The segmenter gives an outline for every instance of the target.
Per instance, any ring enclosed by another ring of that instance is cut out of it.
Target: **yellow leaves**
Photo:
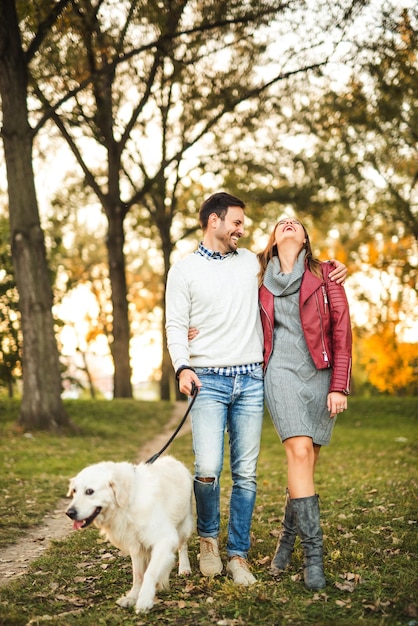
[[[373,238],[367,241],[361,242],[361,257],[362,261],[372,267],[383,270],[389,266],[399,275],[407,262],[411,251],[415,246],[415,241],[413,235],[391,237],[389,232],[382,237]]]
[[[418,359],[418,343],[401,343],[397,341],[396,337],[388,327],[384,327],[382,332],[378,335],[372,335],[364,339],[361,361],[365,368],[370,382],[380,391],[396,394],[405,390],[416,380],[416,370]]]
[[[375,267],[379,266],[379,259],[381,255],[381,251],[374,245],[374,242],[370,242],[372,243],[367,244],[367,256],[369,264]]]

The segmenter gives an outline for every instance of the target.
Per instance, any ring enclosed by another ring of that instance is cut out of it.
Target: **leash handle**
[[[180,423],[176,429],[167,442],[160,451],[151,457],[146,461],[146,464],[151,464],[155,462],[163,452],[167,449],[174,439],[182,427],[186,420],[194,403],[198,393],[198,388],[193,380],[191,386],[191,396],[192,398],[184,415]]]

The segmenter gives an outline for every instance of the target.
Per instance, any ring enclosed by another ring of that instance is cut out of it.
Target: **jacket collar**
[[[302,303],[306,301],[320,286],[320,285],[325,283],[323,277],[319,278],[310,271],[307,266],[307,262],[305,260],[305,272],[302,281],[300,296],[300,299]]]

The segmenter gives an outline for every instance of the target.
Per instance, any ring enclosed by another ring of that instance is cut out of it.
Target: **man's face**
[[[217,244],[215,249],[223,254],[237,250],[238,239],[244,235],[244,210],[240,207],[230,206],[228,209],[224,219],[217,218],[216,227],[214,232],[214,236]]]

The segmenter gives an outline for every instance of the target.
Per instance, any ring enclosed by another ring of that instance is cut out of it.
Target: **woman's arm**
[[[351,323],[348,303],[344,288],[339,284],[328,279],[326,283],[331,319],[331,332],[332,362],[333,368],[330,387],[330,392],[336,391],[348,395],[350,388],[352,356],[352,340]]]

